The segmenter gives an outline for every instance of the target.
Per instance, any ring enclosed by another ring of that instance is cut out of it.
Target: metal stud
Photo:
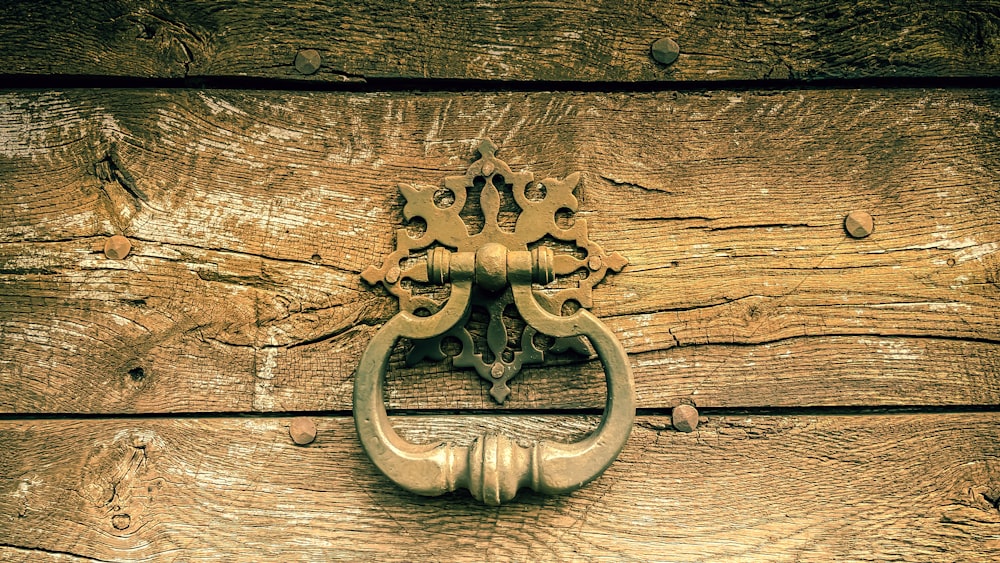
[[[289,427],[289,434],[294,443],[301,446],[307,445],[311,443],[316,439],[317,431],[315,424],[310,417],[295,417],[292,421]]]
[[[851,237],[856,238],[864,238],[868,236],[873,232],[874,224],[873,218],[868,212],[856,210],[849,213],[846,217],[844,223],[844,228]]]
[[[108,238],[105,243],[104,250],[104,254],[108,259],[117,260],[122,260],[130,253],[132,246],[128,238],[122,235],[115,235]]]
[[[677,431],[688,433],[693,431],[697,428],[699,421],[699,414],[697,409],[693,406],[685,404],[681,404],[674,408],[672,412],[672,424]]]
[[[294,65],[297,71],[304,75],[310,75],[317,72],[321,65],[321,57],[318,51],[313,49],[298,51],[294,61]]]
[[[655,41],[651,46],[651,55],[656,61],[664,65],[669,65],[676,61],[680,53],[678,44],[672,38],[662,38]]]

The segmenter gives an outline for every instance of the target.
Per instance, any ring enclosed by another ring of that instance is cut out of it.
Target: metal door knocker
[[[496,156],[497,147],[486,139],[478,146],[479,157],[462,176],[445,177],[443,188],[398,186],[406,201],[402,214],[411,225],[425,222],[426,230],[414,236],[407,228],[397,230],[396,248],[379,268],[369,266],[361,276],[370,285],[380,283],[399,300],[400,311],[378,330],[359,360],[354,387],[354,419],[363,448],[376,466],[400,487],[429,497],[464,488],[486,504],[495,505],[511,500],[522,486],[547,494],[570,492],[595,479],[616,459],[630,435],[635,412],[634,383],[626,352],[610,330],[586,309],[591,306],[591,290],[610,270],[618,272],[628,263],[619,253],[608,254],[589,238],[585,219],[577,219],[570,225],[564,219],[579,209],[573,192],[581,177],[578,171],[563,180],[548,178],[534,184],[531,172],[515,172]],[[408,443],[390,425],[383,401],[383,382],[392,349],[400,338],[412,340],[407,362],[447,359],[441,342],[448,337],[459,341],[462,349],[451,358],[454,367],[473,367],[492,387],[490,395],[502,404],[511,392],[507,384],[524,365],[542,363],[547,351],[588,351],[586,340],[592,345],[606,373],[607,403],[602,421],[592,434],[576,443],[538,441],[525,448],[508,436],[488,432],[466,447],[447,443],[429,445]],[[489,312],[485,346],[477,353],[468,324],[473,306]],[[505,313],[513,305],[526,325],[520,338],[509,339]],[[450,291],[443,303],[437,298],[450,284]],[[574,313],[563,305],[572,302],[580,306]],[[573,244],[575,252],[553,252]],[[468,196],[479,190],[478,202]]]

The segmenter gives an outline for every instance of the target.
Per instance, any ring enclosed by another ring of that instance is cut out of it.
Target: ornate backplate
[[[396,248],[379,267],[369,266],[361,276],[370,286],[379,283],[399,299],[400,309],[420,316],[436,313],[441,307],[439,296],[419,289],[440,286],[443,279],[432,280],[435,258],[447,253],[434,251],[440,247],[452,252],[475,252],[487,245],[499,245],[510,251],[529,251],[543,264],[533,286],[537,300],[551,313],[571,312],[576,307],[591,308],[591,290],[610,270],[618,272],[628,263],[618,252],[609,254],[589,238],[586,219],[572,217],[580,207],[574,192],[582,177],[578,171],[563,179],[547,178],[535,183],[531,171],[514,172],[507,163],[495,156],[498,149],[488,138],[478,145],[478,157],[463,175],[446,177],[442,187],[398,185],[406,202],[402,215],[412,225],[426,224],[424,231],[414,234],[407,227],[397,230]],[[456,368],[474,367],[481,378],[493,384],[489,394],[500,404],[510,395],[509,382],[524,365],[543,363],[546,353],[571,350],[588,355],[589,347],[582,336],[546,340],[532,326],[525,326],[519,338],[512,333],[517,315],[509,283],[491,285],[486,279],[476,283],[471,309],[454,329],[436,337],[415,341],[406,358],[411,365],[422,360],[443,361],[449,356],[441,346],[449,338],[459,341],[461,348],[451,359]],[[484,345],[477,348],[468,324],[477,307],[488,314]]]

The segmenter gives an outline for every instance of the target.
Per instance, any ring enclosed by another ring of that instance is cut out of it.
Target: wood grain
[[[998,284],[1000,277],[1000,98],[994,90],[858,90],[628,94],[530,93],[378,94],[136,90],[9,92],[0,97],[0,400],[4,412],[219,412],[348,409],[355,361],[374,333],[395,311],[395,300],[361,283],[357,273],[389,252],[402,219],[398,182],[434,186],[466,169],[477,139],[491,135],[512,167],[534,171],[537,179],[583,171],[579,195],[595,241],[630,258],[630,265],[595,288],[593,311],[617,333],[633,359],[641,407],[665,407],[683,400],[706,406],[996,404],[1000,399]],[[432,365],[403,368],[400,355],[392,360],[387,403],[396,408],[494,408],[476,376]],[[567,357],[518,378],[508,408],[593,408],[603,404],[603,383],[597,364]],[[844,234],[842,219],[852,209],[865,209],[877,218],[873,236],[855,241]],[[124,260],[107,260],[100,251],[107,236],[122,232],[132,240],[133,252]]]
[[[1000,555],[998,497],[1000,493],[1000,416],[994,413],[946,415],[884,415],[841,417],[717,417],[687,435],[667,429],[669,420],[642,416],[624,453],[598,481],[568,496],[547,498],[525,493],[501,508],[483,507],[464,493],[429,499],[404,493],[378,474],[361,451],[350,418],[318,418],[319,439],[308,447],[295,447],[287,435],[288,418],[59,420],[0,422],[0,557],[24,560],[49,556],[55,561],[98,560],[166,561],[245,560],[482,560],[885,561],[989,561]],[[590,431],[597,421],[580,417],[410,417],[394,421],[410,440],[466,439],[485,428],[499,428],[517,435],[572,440]]]
[[[18,75],[81,75],[167,78],[180,77],[252,77],[337,82],[384,78],[473,79],[516,81],[548,80],[582,82],[688,81],[897,77],[995,77],[1000,69],[1000,4],[995,0],[884,2],[834,2],[778,0],[668,1],[641,2],[560,0],[553,1],[433,2],[266,0],[249,5],[231,0],[115,0],[95,2],[8,0],[0,8],[0,73]],[[650,44],[661,37],[675,38],[681,49],[680,59],[665,68],[650,57]],[[305,77],[294,68],[295,55],[301,49],[316,49],[323,58],[318,73]]]

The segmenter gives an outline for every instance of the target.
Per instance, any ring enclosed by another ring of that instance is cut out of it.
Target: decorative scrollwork
[[[551,346],[539,346],[536,329],[527,325],[519,339],[511,336],[503,315],[513,308],[514,298],[506,278],[491,273],[505,272],[506,251],[531,251],[539,265],[533,293],[545,310],[558,316],[566,303],[575,302],[586,309],[592,306],[592,288],[610,271],[619,272],[628,261],[616,252],[609,254],[589,238],[586,219],[578,219],[569,224],[565,221],[580,209],[574,192],[582,177],[578,171],[563,179],[547,178],[535,184],[531,171],[516,172],[495,155],[498,149],[488,138],[478,145],[478,157],[462,176],[445,177],[443,188],[399,184],[399,189],[406,201],[402,214],[407,221],[424,220],[427,230],[415,237],[405,228],[396,231],[396,249],[386,257],[381,267],[368,266],[361,278],[371,286],[380,283],[399,300],[400,309],[416,315],[437,313],[443,306],[438,300],[413,291],[414,286],[443,283],[450,252],[475,252],[478,260],[496,262],[483,267],[472,294],[472,304],[489,313],[485,347],[478,353],[467,325],[472,309],[449,332],[426,339],[415,338],[407,357],[408,364],[426,360],[441,361],[447,358],[441,342],[450,337],[461,343],[461,350],[451,358],[455,367],[474,367],[482,379],[492,383],[491,396],[500,404],[511,394],[508,383],[524,366],[544,362],[546,351],[559,352],[570,349],[586,355],[590,351],[583,336],[555,338]],[[576,253],[553,253],[556,240],[575,246]],[[549,286],[556,278],[577,280],[575,285]],[[481,221],[470,219],[468,210],[481,212]],[[468,201],[478,189],[479,201]]]

